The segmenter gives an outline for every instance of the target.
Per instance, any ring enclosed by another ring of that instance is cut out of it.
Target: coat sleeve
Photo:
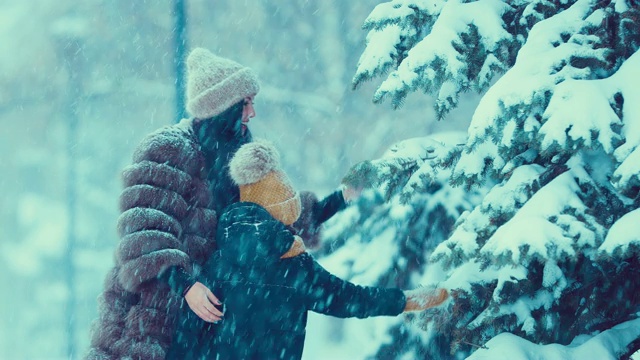
[[[124,189],[120,197],[120,208],[122,212],[118,221],[118,233],[121,239],[116,252],[116,260],[119,266],[118,280],[126,290],[136,292],[147,281],[158,278],[169,283],[177,294],[194,281],[191,277],[194,258],[208,252],[215,238],[216,217],[215,212],[204,207],[208,201],[206,187],[198,175],[199,157],[193,144],[180,130],[169,127],[151,135],[142,141],[134,153],[134,163],[123,171]]]
[[[347,206],[345,201],[341,190],[337,190],[317,203],[312,210],[318,226],[325,222],[339,211],[343,210]]]
[[[320,244],[320,228],[323,223],[329,219],[339,211],[343,210],[346,206],[341,190],[337,190],[320,201],[312,192],[301,192],[300,195],[302,207],[301,216],[293,225],[294,230],[303,238],[306,246],[312,248]]]
[[[394,288],[367,287],[359,286],[339,278],[331,274],[314,260],[310,255],[304,254],[292,259],[292,266],[300,267],[300,272],[294,285],[308,309],[315,312],[342,318],[352,317],[363,318],[374,316],[394,316],[403,312],[406,302],[405,294],[400,289]]]

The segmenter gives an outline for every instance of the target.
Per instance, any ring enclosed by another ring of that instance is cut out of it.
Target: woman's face
[[[254,95],[247,97],[244,99],[244,103],[241,123],[242,129],[242,135],[246,135],[245,134],[248,128],[248,124],[251,118],[255,117],[256,114],[253,106],[253,102],[255,97],[255,95]]]

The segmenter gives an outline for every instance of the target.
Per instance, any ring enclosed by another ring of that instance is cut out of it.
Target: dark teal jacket
[[[333,276],[323,268],[307,253],[288,259],[280,259],[281,255],[288,251],[294,241],[293,234],[280,222],[274,219],[264,208],[252,203],[240,202],[226,208],[218,223],[217,237],[219,250],[211,257],[204,270],[207,284],[224,304],[225,316],[220,323],[211,325],[205,324],[194,315],[190,315],[195,331],[183,338],[191,341],[187,349],[189,358],[226,359],[298,359],[302,356],[307,318],[307,310],[343,318],[349,317],[394,316],[403,312],[406,300],[402,290],[358,286]]]

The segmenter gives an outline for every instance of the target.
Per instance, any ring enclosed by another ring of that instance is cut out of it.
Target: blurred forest
[[[71,0],[35,0],[19,1],[0,0],[0,37],[4,54],[0,57],[0,124],[2,131],[0,167],[3,198],[1,205],[0,277],[2,321],[0,325],[0,359],[18,359],[79,357],[87,350],[90,324],[96,315],[97,300],[105,272],[112,266],[121,169],[129,163],[133,149],[145,134],[176,121],[175,23],[174,10],[177,1]],[[262,89],[256,100],[257,116],[250,123],[254,136],[268,138],[277,144],[295,185],[324,195],[336,187],[345,171],[355,162],[379,156],[382,151],[398,140],[445,130],[466,128],[474,99],[470,97],[444,122],[436,122],[431,99],[423,95],[410,96],[399,111],[373,105],[370,98],[376,84],[365,85],[356,92],[350,89],[351,80],[364,45],[363,21],[379,0],[291,0],[284,2],[261,0],[185,0],[187,48],[201,46],[253,68],[261,77]]]

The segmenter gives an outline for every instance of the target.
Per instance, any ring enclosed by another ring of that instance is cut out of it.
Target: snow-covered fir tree
[[[419,157],[378,180],[406,181],[398,198],[411,206],[411,214],[428,213],[434,196],[428,185],[433,178],[408,174],[429,173],[435,162],[456,191],[491,187],[472,210],[462,213],[445,240],[430,252],[431,234],[390,211],[364,228],[362,240],[389,230],[394,252],[406,247],[406,235],[397,228],[423,233],[410,242],[417,251],[405,263],[430,262],[424,273],[414,267],[419,282],[426,286],[439,285],[450,289],[453,299],[445,306],[420,314],[416,323],[430,335],[421,337],[423,350],[433,346],[434,341],[447,348],[441,358],[485,354],[510,348],[531,348],[558,357],[598,352],[614,358],[631,354],[640,348],[640,279],[640,132],[640,4],[634,0],[498,1],[395,0],[377,5],[363,25],[370,32],[353,81],[354,87],[373,78],[384,77],[374,96],[374,102],[388,101],[398,108],[409,93],[420,91],[436,96],[435,111],[444,122],[464,91],[475,91],[483,95],[472,117],[464,146],[447,152],[442,161],[421,161]],[[393,342],[402,342],[403,335],[395,331]],[[442,198],[443,203],[455,203],[460,194],[451,199]],[[360,209],[363,215],[375,216]]]
[[[321,257],[321,262],[336,274],[358,284],[413,289],[421,286],[422,277],[429,266],[428,258],[436,246],[447,238],[460,215],[477,205],[486,191],[486,187],[478,187],[469,191],[460,187],[453,187],[447,184],[452,172],[445,167],[460,151],[465,139],[464,132],[452,132],[431,135],[427,137],[407,139],[389,148],[381,158],[356,164],[342,182],[374,189],[366,190],[356,203],[332,219],[327,225],[323,234],[323,247],[315,252]],[[433,342],[445,348],[425,347],[423,331],[417,327],[405,327],[401,319],[376,319],[376,334],[390,334],[395,340],[371,353],[361,349],[359,355],[371,355],[377,358],[391,358],[403,355],[413,358],[436,355],[449,350],[446,341],[439,341],[439,336],[433,332]],[[358,321],[344,325],[339,329],[334,329],[333,337],[340,336],[343,341],[350,342],[348,333],[365,332],[371,327],[370,323]],[[375,336],[366,342],[380,342]]]

